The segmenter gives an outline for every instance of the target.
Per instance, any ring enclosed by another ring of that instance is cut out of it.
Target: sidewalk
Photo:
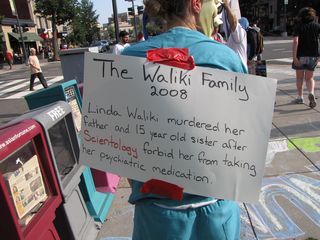
[[[30,69],[30,67],[23,63],[24,64],[15,64],[13,65],[11,71],[9,68],[8,64],[6,63],[5,62],[2,69],[0,69],[0,75],[3,74],[12,72],[17,71],[26,70],[24,71],[29,71]],[[49,60],[47,59],[40,59],[39,57],[39,61],[41,66],[42,67],[46,65],[51,63],[47,61]]]
[[[290,65],[275,65],[269,64],[268,69],[269,77],[278,79],[278,87],[271,134],[265,172],[265,176],[263,180],[259,204],[247,204],[239,203],[241,210],[241,240],[262,239],[317,239],[320,235],[320,119],[320,103],[315,109],[311,109],[306,105],[297,105],[292,103],[296,95],[295,74]],[[96,240],[131,240],[134,207],[126,202],[131,191],[128,184],[120,184],[106,221],[103,225]],[[318,71],[316,71],[316,80],[320,80]],[[319,95],[319,89],[315,92]]]

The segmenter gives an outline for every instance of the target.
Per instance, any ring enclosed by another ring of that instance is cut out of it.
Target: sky
[[[95,11],[96,9],[96,13],[99,14],[99,20],[98,18],[99,23],[103,24],[108,22],[108,17],[111,17],[113,13],[113,11],[112,0],[91,0],[93,4],[94,8]],[[132,3],[130,0],[130,2],[123,0],[116,0],[117,4],[118,13],[126,12],[128,7],[132,7]],[[134,0],[134,2],[135,6],[139,5],[143,5],[143,0]]]

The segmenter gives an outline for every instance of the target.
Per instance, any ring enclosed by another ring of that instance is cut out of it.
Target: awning
[[[38,35],[38,34],[30,32],[23,32],[22,34],[24,42],[30,42],[43,41],[43,39],[39,36]],[[8,34],[17,40],[17,41],[22,42],[20,36],[20,34],[18,33],[9,32]]]

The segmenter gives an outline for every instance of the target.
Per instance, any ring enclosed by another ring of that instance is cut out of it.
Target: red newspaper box
[[[16,124],[0,127],[0,210],[1,214],[0,235],[0,239],[31,239],[29,240],[44,239],[48,240],[55,239],[60,239],[53,223],[55,216],[55,211],[62,202],[62,198],[55,175],[54,170],[46,142],[40,125],[35,120],[25,120]]]

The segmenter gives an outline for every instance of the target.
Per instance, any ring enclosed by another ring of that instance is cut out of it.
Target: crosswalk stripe
[[[13,87],[3,90],[1,90],[0,97],[6,95],[10,95],[2,98],[9,99],[16,98],[20,98],[30,93],[29,88],[29,81],[25,81],[25,82],[20,84],[17,86]],[[63,76],[57,76],[52,79],[48,79],[48,84],[49,86],[61,81],[62,79],[63,81]],[[35,83],[34,89],[37,90],[42,88],[42,86],[39,80],[36,80]],[[11,92],[11,96],[10,94]]]
[[[22,78],[24,79],[9,80],[0,84],[0,91],[3,89],[7,88],[8,86],[15,85],[22,83],[27,80],[25,79],[27,78]]]

